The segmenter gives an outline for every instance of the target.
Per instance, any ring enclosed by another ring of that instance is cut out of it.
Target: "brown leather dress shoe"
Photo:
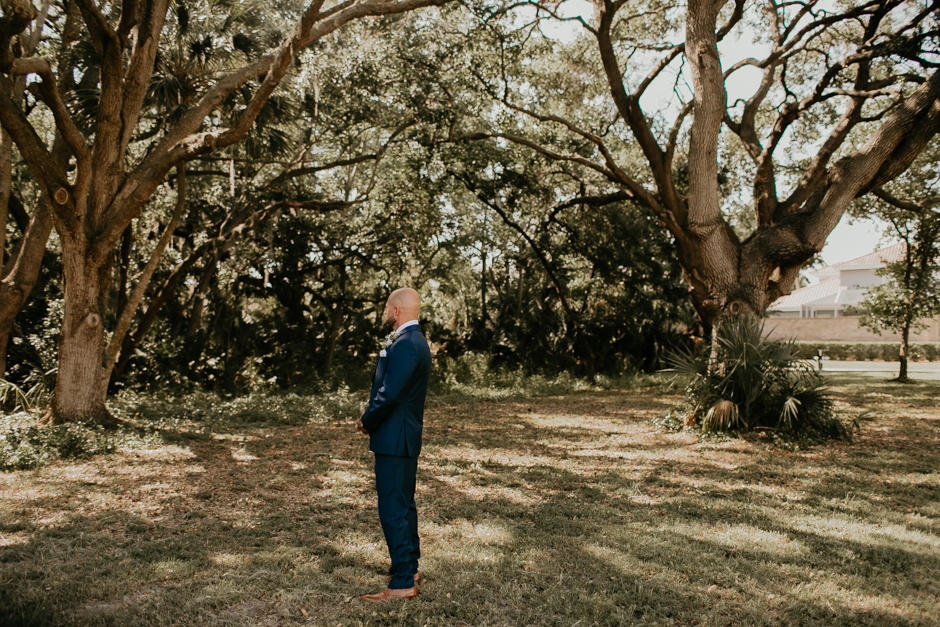
[[[421,583],[421,578],[420,573],[415,573],[414,577],[414,581],[416,585]],[[386,581],[391,581],[392,577],[389,575],[390,576],[386,576]]]
[[[417,597],[417,588],[415,587],[405,589],[393,589],[387,588],[381,592],[375,594],[362,596],[361,599],[367,602],[380,602],[397,599],[411,599]]]

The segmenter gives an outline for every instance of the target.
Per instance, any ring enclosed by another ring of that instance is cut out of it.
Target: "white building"
[[[904,255],[904,244],[900,243],[850,260],[807,273],[819,279],[819,283],[798,289],[774,302],[768,309],[764,327],[772,339],[793,339],[806,342],[899,342],[898,334],[883,332],[880,336],[858,325],[860,305],[870,287],[884,283],[887,279],[876,275],[875,271],[889,263],[901,260]],[[940,342],[940,317],[929,321],[926,329],[911,334],[911,342]]]
[[[886,278],[877,276],[874,271],[888,264],[903,259],[905,244],[899,243],[851,260],[828,266],[806,273],[820,280],[817,284],[797,289],[773,303],[768,309],[768,317],[808,318],[857,316],[857,308],[864,299],[868,288],[885,282]]]

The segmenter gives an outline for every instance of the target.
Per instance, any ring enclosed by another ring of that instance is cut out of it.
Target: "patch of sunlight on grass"
[[[909,550],[916,548],[923,549],[929,547],[936,548],[940,548],[940,538],[933,534],[926,533],[920,530],[896,525],[892,526],[872,529],[868,535],[871,540],[875,540],[881,538],[891,541],[891,546],[902,546]],[[920,547],[911,546],[917,544],[924,545]]]
[[[16,545],[23,545],[29,542],[30,538],[30,534],[26,533],[4,532],[0,534],[0,548],[7,548]]]
[[[469,520],[465,520],[455,521],[450,523],[449,536],[456,538],[461,538],[489,543],[509,543],[512,539],[515,533],[505,523],[490,521],[479,523],[475,523]]]
[[[935,535],[897,525],[885,527],[882,521],[864,522],[858,519],[841,516],[822,516],[803,512],[800,516],[786,517],[776,516],[785,522],[785,524],[796,531],[815,534],[819,536],[833,539],[848,540],[855,544],[867,543],[876,545],[883,545],[885,540],[898,540],[908,543],[915,543],[935,549],[940,548],[940,539]],[[774,515],[773,510],[767,510],[768,515]]]
[[[366,472],[357,472],[353,471],[336,469],[327,472],[324,479],[325,483],[339,485],[354,484],[362,480],[367,474]]]
[[[658,497],[654,497],[647,494],[631,494],[629,500],[632,503],[638,505],[652,506],[661,505],[669,499]]]
[[[532,488],[526,487],[511,487],[494,484],[487,486],[476,485],[473,481],[473,476],[469,475],[458,477],[442,475],[435,477],[440,481],[450,486],[455,490],[475,500],[493,500],[500,499],[514,504],[531,506],[540,501],[539,497],[531,492]]]
[[[211,562],[220,566],[229,567],[234,567],[242,565],[247,562],[247,556],[242,554],[222,553],[215,553],[208,558]]]
[[[892,483],[905,486],[915,486],[919,487],[924,486],[935,486],[940,487],[940,473],[934,472],[929,474],[921,473],[897,474],[892,476]]]
[[[230,441],[234,443],[255,442],[261,440],[260,436],[252,435],[248,435],[241,433],[217,433],[213,432],[211,436],[212,440],[225,441]]]
[[[151,567],[153,575],[157,577],[170,578],[182,578],[191,576],[196,573],[198,569],[196,565],[191,562],[185,561],[178,559],[170,559],[154,563]]]
[[[153,461],[176,461],[184,459],[190,459],[197,456],[189,448],[173,445],[161,446],[163,447],[149,449],[145,448],[141,449],[135,449],[133,452],[135,456],[146,458]]]
[[[569,456],[582,457],[603,457],[613,459],[639,459],[645,456],[643,453],[635,452],[614,451],[595,449],[581,449],[566,452]]]
[[[605,419],[587,418],[577,413],[543,415],[537,414],[520,414],[519,418],[524,418],[532,428],[543,429],[551,429],[557,432],[559,428],[567,428],[579,431],[603,431],[607,433],[623,433],[627,431],[622,423]]]
[[[759,547],[763,550],[772,551],[776,557],[784,558],[801,556],[811,553],[811,549],[804,544],[789,537],[786,533],[761,529],[748,525],[726,523],[704,527],[687,527],[685,533],[691,539],[698,541],[706,541],[732,549],[750,549],[754,547]],[[678,533],[684,533],[682,529],[674,527],[673,532]]]
[[[260,458],[250,453],[244,448],[240,448],[231,452],[232,456],[236,461],[241,462],[247,462],[256,461]]]
[[[874,594],[861,592],[855,587],[858,582],[851,579],[847,580],[840,577],[827,578],[815,579],[811,584],[804,587],[796,594],[802,598],[822,604],[842,612],[849,610],[856,612],[874,611],[881,615],[879,623],[884,625],[891,624],[905,625],[910,623],[912,613],[899,608],[899,599],[889,594]],[[894,617],[896,622],[892,622],[884,613]]]
[[[626,575],[634,576],[638,573],[650,570],[650,565],[628,552],[615,549],[609,546],[605,546],[595,543],[586,543],[583,548],[586,553],[595,557],[604,562],[612,569]]]

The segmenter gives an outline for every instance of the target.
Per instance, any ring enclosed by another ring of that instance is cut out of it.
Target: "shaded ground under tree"
[[[0,612],[11,625],[217,624],[246,625],[529,625],[668,625],[937,625],[940,563],[937,450],[940,445],[940,412],[936,411],[937,382],[910,385],[833,378],[839,413],[848,418],[870,412],[854,442],[793,452],[745,440],[703,440],[690,433],[658,433],[649,422],[680,402],[680,394],[657,388],[493,400],[437,396],[428,409],[425,453],[418,470],[424,582],[416,602],[378,607],[360,603],[357,596],[382,587],[386,556],[375,510],[370,454],[347,422],[337,417],[316,422],[260,399],[199,406],[181,399],[148,400],[118,409],[144,425],[158,426],[160,437],[109,456],[0,475]]]

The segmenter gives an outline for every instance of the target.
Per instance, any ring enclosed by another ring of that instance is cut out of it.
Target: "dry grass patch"
[[[854,444],[839,443],[794,453],[743,440],[702,440],[692,433],[659,433],[648,422],[680,401],[679,395],[657,388],[490,401],[442,399],[429,407],[418,494],[425,582],[417,601],[377,607],[360,603],[358,596],[381,589],[387,557],[375,509],[371,456],[348,422],[307,423],[301,415],[281,416],[276,424],[209,420],[204,415],[176,415],[162,445],[121,449],[114,455],[0,475],[0,623],[7,625],[581,625],[939,625],[940,593],[940,414],[935,403],[940,385],[903,386],[857,379],[833,379],[840,411],[852,417],[867,411]],[[160,417],[142,414],[142,424]]]

